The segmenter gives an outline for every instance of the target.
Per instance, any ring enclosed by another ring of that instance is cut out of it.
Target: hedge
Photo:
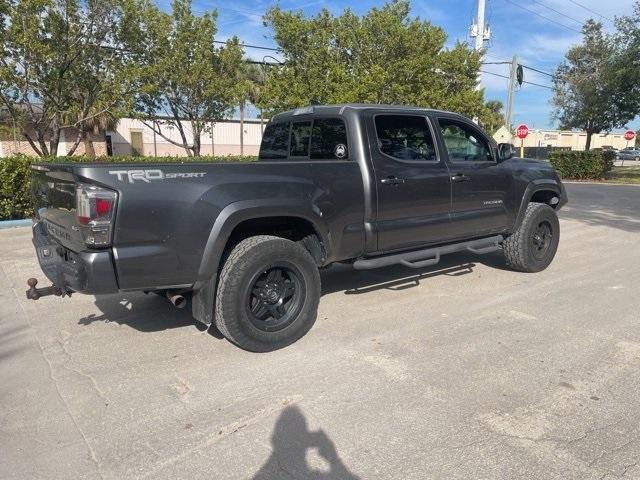
[[[71,157],[56,157],[44,158],[21,156],[0,158],[0,220],[8,220],[30,218],[34,213],[31,201],[30,185],[31,165],[35,163],[98,163],[102,162],[121,163],[145,163],[178,162],[184,163],[195,162],[224,162],[235,161],[239,162],[254,161],[256,157],[244,156],[235,156],[215,157],[211,156],[191,157],[155,157],[125,156],[103,157],[93,158],[77,156]]]
[[[614,151],[591,150],[589,151],[552,151],[549,156],[550,161],[554,168],[566,179],[591,180],[602,179],[613,167],[616,156]]]

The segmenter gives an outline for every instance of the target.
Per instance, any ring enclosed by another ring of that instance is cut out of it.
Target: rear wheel
[[[515,270],[526,272],[538,272],[545,269],[550,264],[554,257],[558,247],[560,230],[556,212],[548,205],[540,203],[529,203],[523,221],[517,230],[503,242],[503,248],[507,264]]]
[[[215,322],[220,332],[229,340],[244,349],[257,352],[272,351],[289,345],[304,335],[315,322],[320,295],[320,278],[318,269],[310,253],[296,242],[273,236],[255,236],[243,240],[232,250],[221,271],[216,298]]]

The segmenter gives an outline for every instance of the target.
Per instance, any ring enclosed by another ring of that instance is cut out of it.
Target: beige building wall
[[[550,129],[531,129],[528,136],[524,140],[524,147],[545,147],[549,146],[556,147],[566,147],[575,150],[584,150],[586,145],[586,133],[577,131],[566,131]],[[624,132],[612,132],[608,134],[593,134],[591,142],[591,148],[601,148],[604,146],[610,146],[620,150],[627,146],[627,142],[624,138]],[[494,135],[494,139],[499,143],[512,143],[519,148],[521,143],[520,139],[511,134],[506,127],[501,127]],[[629,146],[632,146],[633,142],[629,142]]]
[[[5,156],[25,155],[28,156],[37,156],[37,152],[32,147],[22,134],[16,134],[15,138],[10,134],[6,134],[0,138],[0,157]],[[57,151],[57,156],[64,156],[71,148],[76,139],[77,131],[73,129],[67,129],[62,132]],[[107,152],[105,138],[103,134],[96,134],[90,133],[88,137],[92,140],[93,147],[97,156],[104,156]],[[85,155],[85,144],[82,140],[74,152],[74,156]],[[35,138],[35,132],[30,132],[30,137]]]
[[[132,155],[131,136],[132,132],[141,132],[143,141],[142,154],[146,156],[186,156],[187,154],[183,147],[172,143],[158,134],[139,120],[124,117],[119,123],[115,131],[107,132],[111,139],[113,155]],[[227,121],[215,123],[211,131],[201,135],[201,154],[222,156],[231,155],[240,155],[240,122],[236,120],[227,120]],[[244,155],[257,155],[259,150],[263,127],[257,119],[247,119],[244,125]],[[160,131],[171,140],[181,144],[181,138],[177,129],[167,125],[160,125]],[[185,133],[190,144],[193,137],[189,124],[185,122]]]

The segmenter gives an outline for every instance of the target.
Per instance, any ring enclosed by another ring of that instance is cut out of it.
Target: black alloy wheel
[[[532,243],[532,252],[535,258],[539,260],[545,258],[553,239],[553,231],[550,222],[544,220],[537,225],[533,230],[531,239]]]
[[[271,266],[255,275],[249,286],[247,293],[247,300],[248,316],[252,324],[257,328],[266,332],[272,332],[284,329],[296,319],[301,309],[305,294],[304,285],[297,270],[293,265],[280,264]]]

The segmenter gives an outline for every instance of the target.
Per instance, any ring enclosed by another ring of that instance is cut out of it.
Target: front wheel
[[[527,207],[523,221],[517,230],[503,242],[503,250],[507,263],[512,269],[525,272],[538,272],[548,267],[555,255],[558,247],[560,232],[557,214],[550,206],[540,203],[530,203]]]
[[[226,338],[243,349],[256,352],[264,352],[283,348],[305,335],[315,322],[320,295],[320,278],[318,269],[311,254],[298,243],[278,237],[262,235],[244,239],[232,250],[221,271],[217,291],[215,313],[216,326]]]

